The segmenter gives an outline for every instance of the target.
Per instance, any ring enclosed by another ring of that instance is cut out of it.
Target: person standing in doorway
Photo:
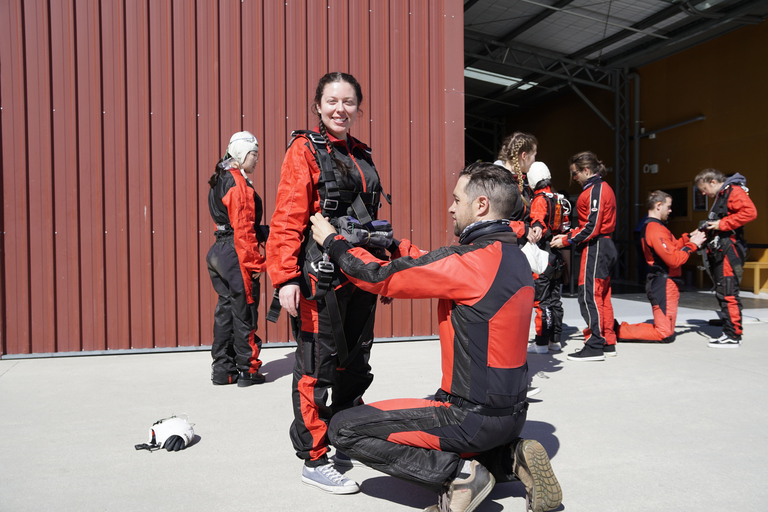
[[[611,301],[610,274],[616,262],[617,252],[611,237],[615,229],[616,217],[616,203],[614,191],[601,177],[607,172],[605,167],[593,152],[580,152],[570,159],[571,178],[584,188],[577,201],[577,210],[579,225],[568,233],[556,236],[551,243],[553,249],[574,246],[581,254],[578,289],[578,300],[582,315],[588,326],[584,329],[585,345],[578,351],[567,356],[570,361],[603,361],[606,355],[616,356],[616,336],[614,330],[614,316]]]
[[[707,169],[696,175],[695,182],[698,189],[714,201],[705,226],[707,237],[707,247],[706,256],[715,284],[715,291],[721,310],[724,331],[720,337],[710,339],[708,346],[712,348],[736,348],[740,347],[743,330],[742,325],[742,306],[739,295],[740,285],[743,272],[743,265],[746,259],[747,244],[744,235],[744,225],[757,218],[757,210],[749,196],[745,177],[737,173],[727,179],[719,170]]]

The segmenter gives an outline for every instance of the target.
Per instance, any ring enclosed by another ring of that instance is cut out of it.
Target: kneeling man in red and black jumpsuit
[[[537,441],[519,439],[526,418],[527,344],[534,294],[532,274],[507,220],[522,204],[515,181],[507,170],[489,163],[475,163],[462,170],[453,194],[453,203],[450,210],[460,245],[422,252],[405,240],[392,244],[393,261],[380,261],[364,249],[351,246],[319,213],[312,218],[314,238],[355,285],[370,292],[393,298],[439,298],[438,311],[443,377],[434,399],[393,399],[359,406],[336,413],[329,424],[329,436],[333,445],[340,451],[377,470],[439,492],[438,506],[426,510],[474,511],[498,481],[522,480],[533,511],[550,511],[560,506],[562,495],[545,450]]]
[[[672,197],[664,191],[657,190],[650,193],[647,200],[648,218],[642,229],[642,246],[645,259],[651,270],[647,277],[646,292],[652,306],[654,320],[652,324],[646,323],[630,324],[622,322],[616,334],[619,340],[629,341],[674,342],[675,327],[679,298],[682,266],[698,249],[705,240],[705,234],[698,230],[683,234],[680,239],[676,239],[666,225],[672,210]]]

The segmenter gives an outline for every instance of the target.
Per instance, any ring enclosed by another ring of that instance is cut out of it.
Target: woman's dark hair
[[[552,182],[551,179],[544,179],[539,181],[536,185],[535,190],[536,191],[543,189],[543,188],[551,186]]]
[[[214,172],[211,176],[208,182],[211,188],[215,187],[217,183],[219,178],[225,171],[225,170],[221,164],[226,160],[231,157],[227,154],[218,161],[215,167]]]
[[[599,161],[595,154],[588,151],[575,154],[569,161],[569,165],[574,165],[579,169],[589,169],[592,174],[598,174],[601,176],[605,176],[607,170],[602,161]]]
[[[342,176],[346,178],[349,171],[348,165],[339,158],[336,148],[329,138],[318,107],[322,100],[323,93],[326,86],[331,83],[340,82],[346,82],[353,86],[358,102],[358,107],[363,101],[363,96],[361,87],[355,77],[350,74],[336,71],[328,73],[321,78],[318,83],[315,94],[314,101],[311,107],[311,111],[318,116],[318,125],[320,133],[324,138],[328,147],[331,149],[331,155],[336,164],[338,169]]]

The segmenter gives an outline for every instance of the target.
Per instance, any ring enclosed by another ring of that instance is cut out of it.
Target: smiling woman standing
[[[324,75],[318,83],[311,111],[318,116],[318,125],[311,131],[295,131],[284,160],[267,247],[268,272],[279,294],[280,306],[289,313],[297,348],[294,367],[292,396],[294,413],[290,434],[297,456],[305,461],[302,476],[303,482],[335,494],[347,494],[359,491],[358,484],[338,473],[328,458],[327,424],[334,413],[362,403],[362,395],[372,382],[369,363],[377,296],[357,288],[329,263],[309,233],[310,217],[319,211],[350,239],[362,233],[353,243],[381,257],[389,243],[376,228],[388,223],[376,220],[381,191],[380,181],[368,147],[348,133],[359,115],[363,97],[360,85],[352,75],[335,72]],[[337,454],[334,459],[338,465],[350,465],[352,461]]]

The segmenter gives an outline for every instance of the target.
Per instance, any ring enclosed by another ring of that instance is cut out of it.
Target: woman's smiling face
[[[359,101],[352,84],[342,81],[328,83],[325,87],[321,100],[317,106],[317,110],[320,114],[321,119],[327,130],[338,139],[345,139],[350,128],[356,120],[358,112]]]

